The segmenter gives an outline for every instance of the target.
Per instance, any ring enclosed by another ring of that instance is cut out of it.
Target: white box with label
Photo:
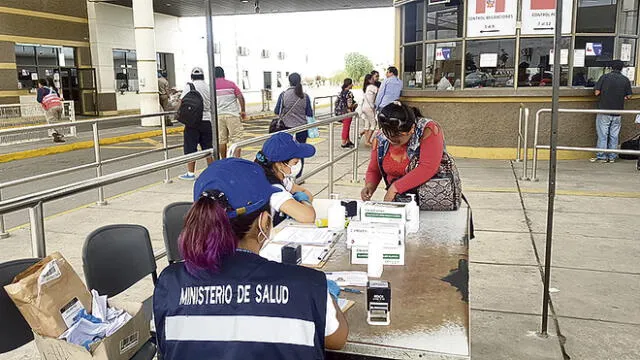
[[[347,229],[347,248],[349,249],[353,246],[367,247],[370,241],[381,241],[387,246],[393,247],[401,245],[405,240],[405,226],[400,224],[388,223],[367,223],[351,221]]]
[[[361,221],[364,223],[386,223],[401,224],[405,227],[406,219],[406,203],[380,202],[365,202],[361,210]]]

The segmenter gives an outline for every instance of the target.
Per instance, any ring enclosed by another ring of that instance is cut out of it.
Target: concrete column
[[[153,0],[133,0],[133,13],[138,73],[140,101],[140,108],[141,114],[146,114],[160,111],[158,91],[155,38],[154,21]],[[161,117],[154,117],[152,118],[145,118],[141,120],[141,126],[161,126]]]

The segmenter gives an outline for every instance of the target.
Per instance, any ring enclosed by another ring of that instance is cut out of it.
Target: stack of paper
[[[283,229],[278,233],[277,233],[273,239],[274,242],[285,243],[294,243],[306,245],[313,245],[322,246],[329,245],[333,242],[334,236],[333,232],[323,228],[307,227],[300,227],[290,226]]]
[[[330,252],[330,246],[322,246],[302,245],[302,265],[311,266],[317,266],[325,260],[327,259]],[[272,242],[268,244],[261,250],[260,255],[265,258],[272,261],[281,262],[282,260],[282,247],[286,244]]]
[[[368,276],[367,272],[353,271],[341,271],[339,272],[326,272],[325,274],[328,280],[332,280],[336,282],[340,286],[357,286],[366,287],[368,280]]]

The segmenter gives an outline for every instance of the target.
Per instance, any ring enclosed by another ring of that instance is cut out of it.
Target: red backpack
[[[42,98],[42,105],[45,110],[48,110],[54,107],[58,106],[62,106],[62,101],[58,94],[54,89],[46,87],[43,88],[46,89],[50,92]]]

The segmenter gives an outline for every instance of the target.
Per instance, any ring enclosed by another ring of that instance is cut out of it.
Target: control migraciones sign
[[[526,35],[545,35],[554,34],[555,22],[555,18],[556,0],[522,0],[522,21],[521,34]],[[567,34],[571,33],[571,25],[573,10],[573,0],[563,0],[563,7],[562,11],[563,15],[562,22],[562,33]]]
[[[517,0],[470,0],[467,17],[467,37],[471,38],[475,37],[498,36],[508,36],[515,35],[516,29],[517,7]]]

